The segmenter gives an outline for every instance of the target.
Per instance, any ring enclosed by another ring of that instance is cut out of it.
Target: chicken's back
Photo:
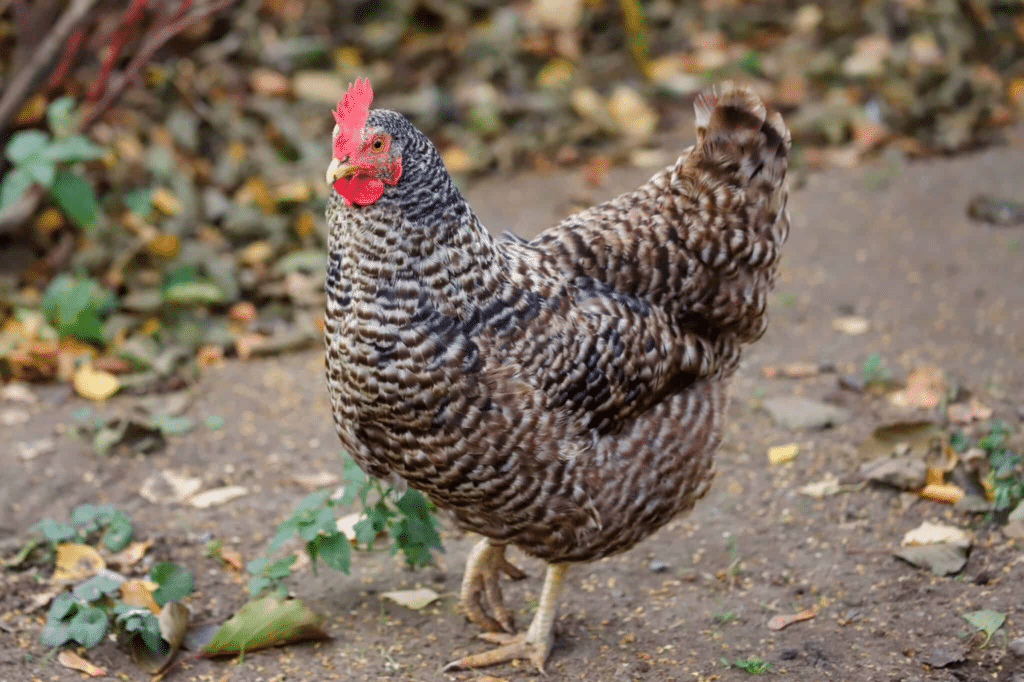
[[[682,334],[693,332],[718,346],[717,370],[734,371],[740,345],[754,341],[764,333],[766,297],[774,281],[780,248],[788,235],[786,168],[791,136],[778,112],[769,116],[762,101],[749,89],[725,85],[720,90],[703,94],[695,101],[697,142],[674,163],[638,189],[574,215],[538,236],[532,243],[584,286],[591,281],[664,309]]]

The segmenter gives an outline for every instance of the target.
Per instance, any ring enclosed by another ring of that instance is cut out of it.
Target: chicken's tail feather
[[[727,82],[698,96],[695,102],[696,124],[698,140],[695,148],[701,161],[715,165],[721,170],[734,168],[738,162],[741,179],[750,182],[760,175],[772,185],[781,185],[784,178],[791,141],[790,133],[778,112],[769,113],[761,99],[752,89]]]

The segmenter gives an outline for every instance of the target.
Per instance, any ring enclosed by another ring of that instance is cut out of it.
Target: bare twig
[[[137,75],[139,71],[152,57],[154,53],[175,36],[205,18],[234,4],[238,0],[214,0],[185,14],[182,10],[188,6],[188,0],[184,1],[177,12],[155,32],[149,35],[126,67],[114,78],[101,99],[83,115],[79,126],[80,130],[86,130],[118,98]]]
[[[28,63],[13,76],[8,87],[0,98],[0,130],[4,129],[9,119],[21,105],[25,97],[39,76],[51,63],[66,39],[98,0],[73,0],[47,35],[43,39],[32,55]]]

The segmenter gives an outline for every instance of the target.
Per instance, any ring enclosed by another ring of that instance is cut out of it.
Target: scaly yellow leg
[[[511,633],[515,632],[512,612],[504,605],[499,579],[502,571],[515,580],[526,578],[525,574],[505,558],[506,545],[493,544],[486,537],[475,545],[468,556],[461,588],[461,601],[464,611],[468,618],[486,631],[492,633],[502,632]],[[484,601],[489,608],[493,617],[484,610]]]
[[[483,667],[519,659],[529,659],[542,674],[553,642],[553,629],[557,608],[557,597],[564,574],[568,567],[568,563],[548,564],[538,609],[530,626],[526,633],[515,635],[503,633],[484,633],[479,636],[487,641],[501,645],[494,649],[478,654],[470,655],[452,662],[445,666],[445,671]]]

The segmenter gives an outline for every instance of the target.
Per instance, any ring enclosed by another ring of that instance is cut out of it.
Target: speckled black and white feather
[[[587,561],[627,549],[703,496],[713,476],[713,455],[721,440],[728,378],[736,368],[742,346],[759,338],[766,326],[765,303],[788,227],[785,180],[789,135],[778,114],[769,117],[759,99],[747,90],[730,88],[698,98],[698,141],[678,161],[636,190],[568,218],[529,243],[512,235],[490,236],[449,177],[434,146],[398,113],[372,110],[367,125],[388,131],[405,167],[400,181],[369,206],[348,206],[335,194],[327,210],[330,232],[326,327],[328,384],[340,440],[361,467],[377,477],[398,476],[452,512],[460,525],[549,561]]]

